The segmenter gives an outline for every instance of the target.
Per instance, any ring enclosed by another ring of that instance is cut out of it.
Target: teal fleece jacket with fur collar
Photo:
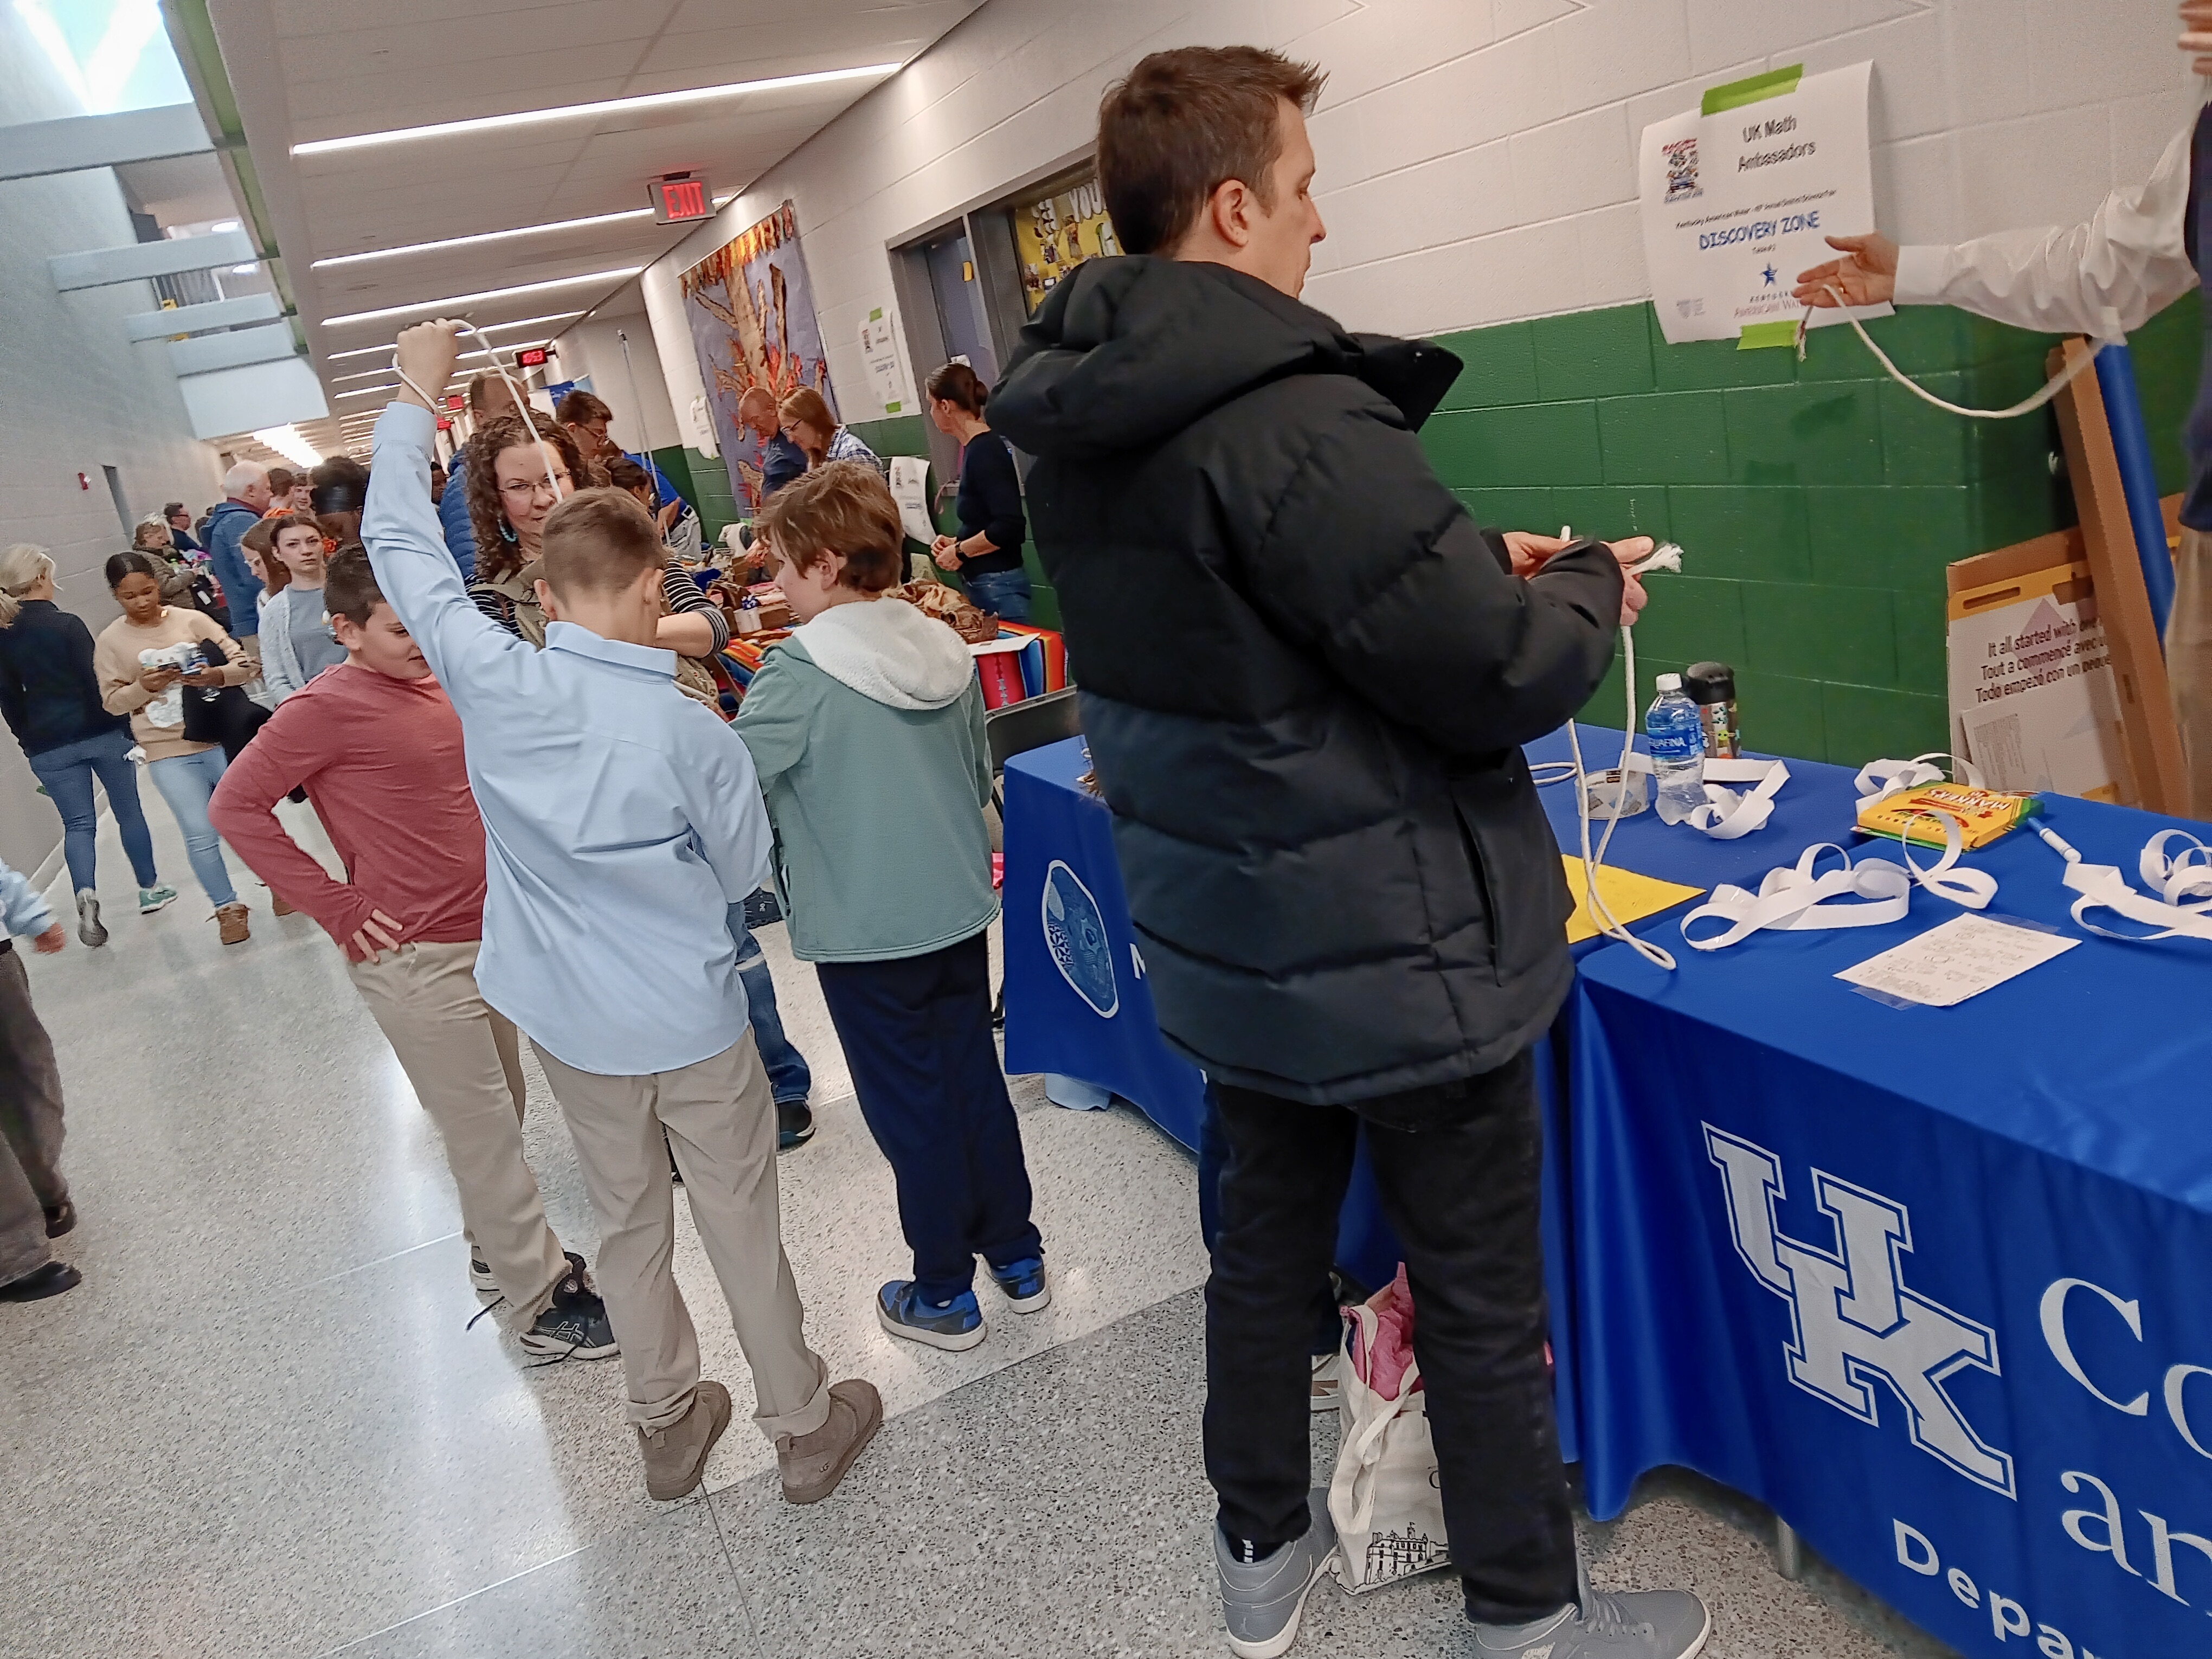
[[[998,911],[984,807],[990,797],[991,775],[981,691],[968,649],[955,631],[901,600],[886,599],[834,605],[769,652],[749,688],[733,728],[750,750],[775,832],[775,881],[795,956],[808,961],[866,961],[917,956],[958,943],[985,929]]]

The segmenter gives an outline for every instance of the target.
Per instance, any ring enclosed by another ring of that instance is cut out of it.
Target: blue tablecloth
[[[2212,944],[2106,942],[2072,926],[2057,855],[2023,831],[1967,860],[2001,883],[1990,912],[2052,925],[2084,941],[2052,962],[1950,1010],[1891,1008],[1858,994],[1832,975],[1960,913],[1918,891],[1907,920],[1882,928],[1761,935],[1717,954],[1683,950],[1672,921],[1648,925],[1681,962],[1670,976],[1615,945],[1583,962],[1572,1039],[1572,1308],[1585,1489],[1594,1515],[1617,1514],[1641,1470],[1685,1464],[1765,1502],[1852,1578],[1966,1655],[2180,1656],[2212,1645]],[[2054,798],[2048,820],[2090,858],[2133,872],[2138,850],[2163,819]],[[1828,832],[1794,826],[1752,838],[1770,866]]]
[[[1159,1032],[1112,846],[1109,811],[1077,781],[1090,768],[1083,739],[1075,737],[1013,757],[1003,773],[1004,825],[1003,924],[1006,1066],[1012,1073],[1060,1073],[1095,1084],[1132,1102],[1184,1147],[1195,1150],[1204,1109],[1204,1078],[1196,1067],[1166,1048]]]

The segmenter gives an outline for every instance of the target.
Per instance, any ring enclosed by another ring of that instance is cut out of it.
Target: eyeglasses
[[[550,494],[556,501],[568,492],[572,486],[572,475],[563,468],[553,474],[550,481],[542,477],[534,481],[513,481],[500,484],[500,494],[507,500],[517,502],[529,502],[541,492]]]

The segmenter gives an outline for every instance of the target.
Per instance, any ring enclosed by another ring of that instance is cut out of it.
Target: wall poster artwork
[[[683,273],[679,281],[711,417],[736,501],[747,517],[760,505],[762,444],[738,420],[738,401],[748,390],[759,386],[780,400],[800,386],[812,386],[837,410],[792,204],[787,200],[775,211]]]
[[[1121,252],[1094,173],[1084,175],[1033,200],[1017,204],[1010,210],[1025,304],[1029,314],[1035,315],[1047,293],[1091,257],[1115,255]]]

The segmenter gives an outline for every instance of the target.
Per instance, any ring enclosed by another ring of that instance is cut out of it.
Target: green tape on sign
[[[1779,320],[1747,325],[1741,330],[1738,349],[1742,350],[1772,348],[1795,348],[1798,324],[1792,320]]]
[[[1707,116],[1796,91],[1802,75],[1802,64],[1779,69],[1708,89],[1701,97],[1701,115]]]
[[[884,313],[882,308],[878,307],[873,309],[870,312],[868,320],[874,321],[881,319]]]

